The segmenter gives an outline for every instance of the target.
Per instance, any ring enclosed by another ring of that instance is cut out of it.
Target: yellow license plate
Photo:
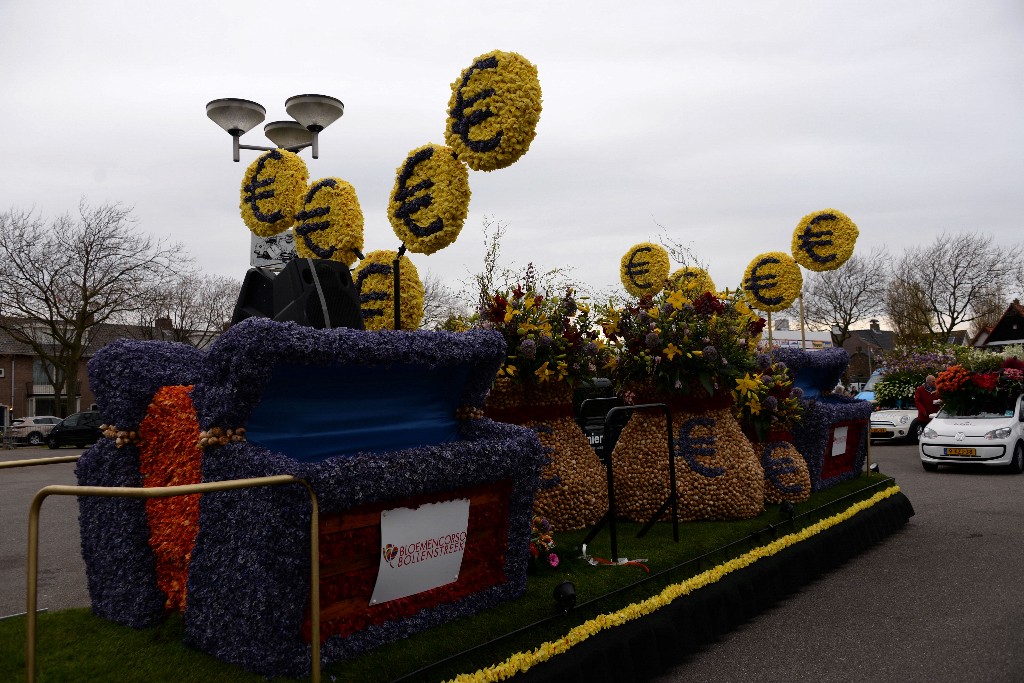
[[[884,428],[871,428],[871,433],[874,434],[882,434],[887,433],[890,431],[888,429]]]
[[[944,448],[944,455],[953,456],[976,456],[976,448]]]

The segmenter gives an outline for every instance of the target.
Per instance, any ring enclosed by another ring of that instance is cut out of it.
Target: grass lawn
[[[322,680],[366,683],[392,680],[444,659],[451,658],[412,680],[442,680],[464,672],[471,672],[556,637],[592,617],[621,608],[775,538],[768,525],[777,525],[780,536],[817,522],[880,490],[876,485],[889,478],[874,473],[814,494],[809,502],[796,506],[797,519],[791,524],[775,505],[757,518],[743,521],[687,523],[680,524],[680,543],[673,543],[671,523],[658,523],[644,539],[634,538],[641,525],[625,523],[618,524],[619,555],[643,560],[650,573],[637,566],[594,567],[580,558],[577,548],[587,531],[556,533],[557,552],[562,561],[557,569],[543,568],[530,575],[527,594],[521,599],[382,647],[357,659],[325,667]],[[140,630],[119,626],[92,615],[86,608],[39,614],[37,643],[38,681],[170,682],[177,683],[220,681],[258,682],[266,680],[182,645],[183,623],[178,615],[155,628]],[[25,617],[0,620],[0,681],[24,680]],[[555,587],[566,580],[576,584],[577,608],[567,615],[559,614],[552,596]],[[606,558],[611,554],[607,529],[588,546],[589,554]],[[523,632],[506,638],[501,636],[534,624]],[[477,645],[486,645],[473,652],[458,654]]]

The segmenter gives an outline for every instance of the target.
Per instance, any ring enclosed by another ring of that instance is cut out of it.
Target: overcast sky
[[[761,251],[789,251],[792,230],[803,215],[832,207],[847,213],[861,228],[857,251],[929,243],[942,231],[980,230],[1005,243],[1020,242],[1024,200],[1024,4],[1018,0],[803,2],[318,2],[114,1],[50,3],[4,0],[0,4],[0,124],[6,161],[0,168],[0,210],[34,208],[46,218],[75,210],[81,198],[132,205],[142,230],[183,242],[206,271],[241,278],[249,266],[249,234],[238,214],[238,194],[243,172],[257,153],[242,151],[242,163],[231,162],[230,137],[204,115],[208,100],[237,96],[264,104],[268,122],[285,118],[284,99],[299,93],[329,94],[345,102],[345,116],[322,133],[319,160],[304,153],[312,179],[336,175],[355,185],[366,219],[366,250],[398,248],[385,211],[396,168],[411,150],[428,142],[442,143],[450,85],[476,56],[494,49],[519,52],[538,67],[544,105],[535,141],[523,159],[505,170],[472,174],[470,215],[458,242],[431,256],[412,255],[421,273],[435,272],[454,285],[481,267],[484,215],[506,223],[504,263],[575,266],[575,279],[595,290],[619,287],[618,261],[631,245],[663,234],[694,249],[719,287],[739,285],[746,264]],[[267,145],[261,125],[242,138],[244,144]]]

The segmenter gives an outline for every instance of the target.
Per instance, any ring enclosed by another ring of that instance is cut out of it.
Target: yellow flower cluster
[[[852,255],[859,232],[857,226],[843,213],[834,209],[825,209],[804,216],[795,229],[792,238],[792,253],[797,263],[813,271],[825,271],[837,269]]]
[[[661,593],[612,613],[600,615],[572,629],[560,639],[547,642],[530,652],[517,653],[500,663],[469,674],[462,674],[453,679],[453,683],[489,683],[506,680],[568,650],[604,630],[625,624],[650,614],[679,598],[720,580],[727,575],[751,565],[762,559],[773,556],[785,549],[810,538],[851,518],[860,512],[899,492],[899,486],[893,486],[851,506],[844,511],[746,553],[682,582],[668,586]]]
[[[355,270],[354,279],[360,294],[361,310],[365,328],[369,330],[394,329],[394,281],[393,264],[398,252],[389,250],[379,250],[367,254]],[[424,300],[424,289],[416,268],[408,256],[403,255],[400,264],[400,322],[402,330],[416,330],[423,318]]]
[[[306,165],[298,155],[282,149],[275,149],[260,155],[247,169],[243,177],[240,194],[240,207],[243,221],[252,232],[263,237],[273,236],[292,226],[295,221],[295,215],[300,209],[307,190],[308,172]]]
[[[705,269],[691,266],[678,269],[668,276],[667,289],[687,292],[692,299],[705,292],[715,293],[715,284]]]
[[[433,144],[427,144],[412,151],[396,172],[396,180],[389,200],[388,217],[395,233],[411,252],[431,254],[449,245],[457,239],[467,215],[470,197],[467,167],[459,161],[451,148]]]
[[[744,296],[751,307],[763,311],[779,311],[788,308],[801,293],[802,283],[802,275],[799,266],[791,256],[783,252],[766,252],[757,256],[749,263],[744,274],[743,284]]]
[[[296,215],[297,224],[295,230],[297,255],[302,258],[328,259],[341,262],[350,268],[356,259],[356,251],[362,251],[364,219],[354,187],[350,183],[338,178],[326,178],[314,182],[307,192],[301,212]]]
[[[507,167],[525,154],[534,138],[541,111],[541,90],[536,67],[518,53],[496,50],[477,57],[452,85],[452,95],[449,102],[445,136],[446,142],[471,169],[489,171]]]
[[[668,253],[662,246],[648,242],[644,242],[632,246],[620,260],[620,278],[627,292],[633,296],[656,295],[664,289],[670,268],[670,261]]]

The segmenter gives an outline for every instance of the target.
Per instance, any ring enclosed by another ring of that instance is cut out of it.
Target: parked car
[[[8,429],[8,434],[14,443],[40,446],[45,442],[45,438],[56,424],[62,420],[55,416],[33,416],[15,419]]]
[[[916,409],[882,409],[872,413],[870,419],[870,437],[872,441],[879,440],[906,440],[915,443],[919,438],[919,432],[918,413]]]
[[[922,431],[919,446],[919,452],[923,468],[927,471],[936,471],[940,465],[974,464],[990,466],[1005,466],[1015,473],[1024,473],[1024,394],[1013,399],[995,397],[981,406],[972,409],[973,414],[959,414],[944,406]]]
[[[47,447],[54,449],[67,445],[74,445],[80,448],[93,444],[103,435],[100,429],[101,422],[100,413],[96,411],[87,411],[73,414],[65,418],[53,427],[46,439]]]

